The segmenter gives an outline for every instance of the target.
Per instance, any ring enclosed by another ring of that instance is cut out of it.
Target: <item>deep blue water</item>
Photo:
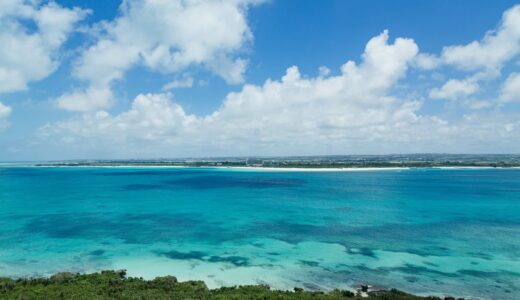
[[[62,271],[92,272],[105,269],[126,268],[130,275],[148,278],[167,274],[176,275],[180,280],[195,279],[205,280],[210,287],[235,284],[268,283],[274,288],[288,289],[297,286],[313,289],[350,288],[362,282],[385,287],[394,287],[420,294],[450,294],[460,296],[477,296],[484,299],[518,299],[520,295],[520,169],[480,169],[450,170],[430,169],[342,172],[247,171],[230,169],[150,168],[56,168],[0,167],[0,276],[40,276]]]

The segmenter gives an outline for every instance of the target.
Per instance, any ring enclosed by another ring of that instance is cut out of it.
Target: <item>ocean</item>
[[[131,167],[81,168],[7,167],[0,167],[0,277],[24,277],[47,276],[60,271],[91,272],[109,269],[128,269],[128,275],[150,279],[162,275],[174,275],[180,280],[203,280],[211,287],[245,284],[267,284],[276,289],[304,288],[326,290],[337,288],[351,289],[363,283],[383,288],[395,288],[422,295],[450,295],[483,299],[520,299],[520,169],[430,169],[312,172],[218,168],[138,168]]]

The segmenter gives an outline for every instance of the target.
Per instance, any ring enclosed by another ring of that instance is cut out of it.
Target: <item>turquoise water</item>
[[[518,299],[520,292],[520,169],[481,169],[459,170],[423,169],[380,171],[328,172],[252,171],[228,169],[152,168],[14,168],[0,168],[0,276],[44,276],[60,271],[88,272],[106,269],[127,268],[130,275],[148,278],[167,274],[176,275],[180,280],[196,279],[205,280],[210,287],[239,284],[267,283],[274,288],[291,289],[296,286],[312,289],[351,288],[362,282],[384,287],[394,287],[419,294],[450,294],[458,296],[477,296],[484,299]]]

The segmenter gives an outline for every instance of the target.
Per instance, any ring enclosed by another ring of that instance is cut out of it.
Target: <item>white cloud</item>
[[[444,63],[466,70],[476,70],[481,68],[490,69],[500,69],[504,63],[512,59],[520,53],[520,5],[517,5],[504,12],[500,25],[495,31],[488,32],[481,41],[474,41],[466,45],[449,46],[444,48],[441,57]]]
[[[111,105],[112,99],[112,93],[110,89],[105,87],[96,88],[92,86],[84,91],[77,91],[65,94],[56,99],[56,105],[60,108],[71,111],[86,112],[93,110],[103,109]]]
[[[390,95],[391,88],[406,74],[408,66],[418,52],[418,48],[412,39],[397,38],[393,44],[388,44],[388,34],[386,31],[368,42],[360,64],[348,60],[341,68],[341,74],[337,76],[309,78],[302,77],[297,67],[290,67],[281,80],[268,80],[261,86],[246,84],[241,91],[228,94],[220,108],[210,115],[204,116],[189,115],[178,105],[172,102],[171,95],[165,94],[138,95],[130,111],[112,117],[106,112],[90,115],[86,115],[79,119],[51,124],[40,129],[39,136],[48,139],[54,137],[78,137],[82,142],[87,138],[112,147],[131,148],[127,145],[146,141],[147,147],[138,149],[144,151],[155,146],[167,149],[176,146],[186,151],[192,147],[227,148],[231,144],[241,147],[269,147],[281,143],[291,143],[295,145],[305,145],[333,140],[347,147],[351,141],[383,139],[389,132],[398,133],[403,126],[413,124],[420,119],[416,114],[421,105],[418,101],[403,101]]]
[[[226,105],[213,114],[205,117],[188,114],[166,94],[147,94],[137,96],[130,110],[114,116],[104,112],[84,115],[78,119],[49,124],[39,129],[38,134],[45,148],[59,147],[60,151],[72,148],[76,158],[96,152],[103,157],[128,158],[143,157],[161,157],[223,155],[280,155],[352,153],[431,152],[488,152],[492,153],[512,151],[520,146],[520,122],[516,115],[473,114],[452,122],[433,116],[422,116],[417,114],[421,103],[410,101],[381,108],[375,107],[359,110],[355,106],[350,112],[338,107],[336,113],[330,103],[323,103],[321,110],[318,105],[290,112],[290,109],[298,106],[295,99],[289,99],[290,105],[279,104],[276,108],[264,109],[260,112],[248,111],[243,106],[241,94],[259,93],[256,101],[282,101],[268,93],[280,94],[285,88],[283,81],[277,81],[258,86],[245,87],[242,92],[227,97]],[[315,99],[318,103],[324,99]]]
[[[78,79],[89,81],[93,86],[108,88],[112,82],[123,78],[126,71],[137,65],[144,65],[152,70],[167,74],[180,72],[194,65],[205,67],[223,78],[229,83],[242,83],[247,61],[236,56],[252,38],[246,17],[248,7],[262,1],[240,0],[190,1],[172,0],[126,0],[120,7],[120,16],[111,22],[103,24],[103,29],[94,45],[84,51],[76,65],[74,73]],[[99,110],[97,103],[93,103],[92,107],[81,105],[82,109]],[[88,93],[84,93],[87,97],[80,102],[89,103]]]
[[[12,109],[8,106],[4,105],[1,101],[0,104],[0,132],[6,129],[9,125],[8,118],[10,115],[12,111]]]
[[[440,99],[455,100],[463,98],[473,94],[478,91],[479,87],[475,80],[467,79],[463,80],[451,79],[444,84],[441,88],[435,88],[430,91],[429,96],[434,99]]]
[[[0,92],[11,92],[26,89],[29,82],[41,80],[51,74],[59,64],[59,49],[73,29],[74,24],[83,18],[87,12],[78,8],[70,9],[62,7],[53,2],[41,6],[38,1],[3,0],[0,7]],[[35,31],[30,28],[31,23],[35,25]]]
[[[74,137],[101,139],[106,138],[113,139],[114,143],[126,141],[128,139],[155,140],[168,139],[170,135],[174,136],[183,130],[183,128],[191,124],[196,118],[192,116],[188,116],[180,106],[171,102],[168,94],[148,94],[137,96],[134,101],[130,110],[114,117],[110,116],[106,111],[100,111],[94,114],[85,114],[78,120],[70,122],[59,123],[50,127],[45,127],[40,129],[40,133],[46,135],[56,132],[66,131],[74,135],[66,138],[70,139]]]
[[[442,65],[451,66],[463,71],[474,72],[463,79],[451,79],[444,83],[443,87],[431,89],[429,96],[434,99],[461,100],[465,100],[464,103],[470,103],[471,99],[466,98],[479,92],[479,85],[483,82],[489,82],[500,77],[503,66],[509,61],[520,55],[520,5],[516,5],[504,12],[500,23],[496,30],[490,31],[479,41],[473,41],[465,45],[456,45],[445,47],[439,57],[428,54],[421,54],[417,56],[415,66],[422,69],[429,70],[436,68]]]
[[[419,50],[413,40],[399,38],[392,44],[388,44],[388,35],[386,31],[368,42],[360,65],[356,65],[353,61],[349,61],[342,66],[340,75],[330,77],[302,78],[297,67],[289,68],[285,76],[279,81],[268,80],[263,86],[247,85],[238,93],[232,93],[227,96],[221,108],[210,116],[208,120],[219,125],[211,128],[220,128],[220,136],[226,138],[229,133],[239,134],[244,137],[260,135],[260,139],[282,141],[290,137],[306,138],[310,136],[345,135],[348,130],[358,131],[360,127],[368,131],[390,127],[400,122],[415,121],[414,111],[418,108],[417,102],[404,103],[388,94],[393,85],[406,74],[408,64]]]
[[[479,71],[499,75],[499,72],[505,63],[516,57],[520,54],[520,5],[516,5],[504,12],[501,20],[498,26],[495,30],[488,31],[482,39],[476,42],[476,40],[464,45],[453,45],[444,47],[441,54],[439,56],[427,53],[420,53],[416,58],[413,65],[419,69],[430,70],[443,66],[452,66],[458,69],[466,71]]]
[[[319,74],[321,77],[325,77],[329,75],[331,72],[331,71],[328,67],[324,66],[320,66],[319,69]]]
[[[414,66],[420,69],[427,70],[431,70],[436,68],[442,64],[441,60],[436,56],[431,54],[425,53],[421,53],[416,56],[416,58],[414,62]]]
[[[184,110],[169,93],[153,94],[142,94],[136,97],[131,108],[125,112],[114,114],[104,111],[83,114],[72,119],[48,124],[37,131],[42,147],[68,147],[77,156],[90,156],[95,153],[101,157],[160,157],[217,155],[257,155],[416,152],[511,152],[520,147],[520,127],[519,114],[514,111],[501,112],[502,107],[488,97],[478,97],[481,88],[488,87],[487,83],[500,77],[501,68],[510,58],[492,59],[485,65],[476,58],[474,66],[469,67],[460,59],[451,59],[449,63],[458,68],[469,71],[465,78],[447,80],[443,86],[429,91],[429,97],[456,100],[463,109],[461,118],[450,114],[448,120],[429,113],[422,106],[422,90],[401,82],[410,66],[430,70],[449,62],[444,55],[419,54],[417,45],[410,39],[399,38],[389,43],[388,31],[369,40],[359,63],[349,61],[342,65],[338,76],[322,67],[316,77],[303,76],[296,66],[290,67],[281,79],[267,79],[263,84],[245,84],[241,90],[227,95],[218,109],[207,115],[193,115]],[[108,92],[103,96],[75,93],[64,96],[58,103],[71,106],[66,109],[84,111],[106,107],[105,101],[93,105],[99,99],[113,100],[108,85],[115,79],[122,78],[129,67],[140,63],[164,73],[186,74],[185,67],[174,71],[163,67],[169,65],[174,55],[157,46],[154,51],[138,54],[135,62],[126,64],[127,56],[114,61],[100,59],[99,68],[109,65],[98,79],[89,80],[89,72],[83,73],[93,86]],[[474,46],[453,46],[444,49],[465,49],[482,55],[503,41],[502,35],[512,37],[512,22],[515,18],[518,6],[504,13],[504,19],[497,32],[487,34],[485,38]],[[498,99],[503,104],[518,100],[520,75],[512,73],[501,87]],[[182,75],[164,89],[193,85],[192,77]],[[107,50],[126,49],[131,57],[134,50],[130,46],[119,49],[115,41],[107,40]],[[212,62],[206,61],[202,64],[211,69],[213,63],[222,63],[218,54]]]
[[[181,78],[173,80],[164,85],[162,88],[164,91],[180,88],[190,88],[194,85],[194,81],[193,77],[186,75]]]
[[[501,89],[499,100],[502,102],[520,102],[520,73],[511,73],[506,80],[503,85]]]

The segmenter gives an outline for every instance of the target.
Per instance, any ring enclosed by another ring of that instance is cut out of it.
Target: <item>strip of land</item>
[[[296,288],[292,291],[271,290],[268,285],[256,285],[233,287],[224,287],[216,289],[208,289],[203,281],[192,281],[180,282],[173,276],[158,277],[152,280],[145,280],[141,278],[127,278],[124,270],[117,271],[106,271],[90,274],[59,273],[49,278],[18,279],[0,278],[0,299],[86,299],[90,300],[105,299],[236,299],[317,299],[330,300],[349,299],[388,300],[417,300],[421,299],[436,300],[441,300],[442,298],[432,296],[426,297],[415,296],[398,290],[358,292],[343,290],[334,290],[329,292],[315,291],[306,291],[300,288]],[[455,299],[450,296],[443,299]]]
[[[157,159],[148,160],[144,159],[120,160],[75,160],[26,163],[21,165],[32,166],[55,167],[194,167],[204,167],[237,168],[249,170],[295,170],[299,171],[320,170],[344,170],[348,171],[367,170],[393,170],[417,168],[520,168],[520,154],[483,154],[479,155],[471,154],[401,154],[398,155],[348,155],[326,156],[278,157],[236,157]]]

